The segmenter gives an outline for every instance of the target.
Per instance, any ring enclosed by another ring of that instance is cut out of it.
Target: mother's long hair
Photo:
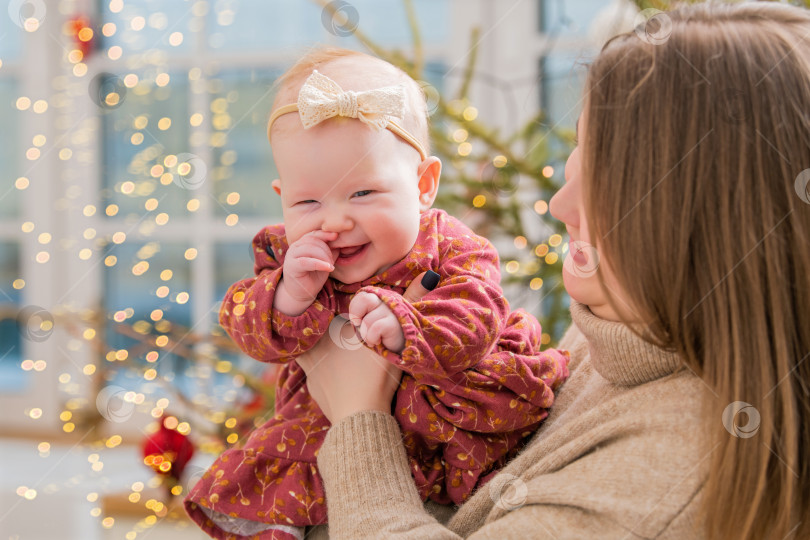
[[[613,39],[590,67],[586,89],[586,136],[583,142],[584,198],[593,241],[640,317],[650,323],[645,333],[653,342],[678,352],[711,389],[705,408],[707,443],[703,457],[710,466],[702,495],[706,531],[711,538],[810,538],[810,192],[810,12],[781,4],[694,5],[654,17],[645,27]],[[615,308],[627,311],[608,291]]]

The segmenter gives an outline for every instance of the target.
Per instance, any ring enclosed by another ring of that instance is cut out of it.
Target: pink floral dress
[[[401,356],[379,346],[374,349],[405,372],[391,408],[400,425],[413,476],[423,500],[461,504],[514,456],[548,413],[556,391],[568,376],[568,352],[541,349],[541,327],[535,318],[523,310],[510,311],[499,284],[500,276],[498,254],[490,243],[441,210],[434,209],[422,214],[419,234],[412,250],[402,261],[361,283],[345,284],[329,279],[308,311],[291,317],[272,309],[275,289],[281,278],[287,244],[283,225],[267,226],[254,237],[255,277],[236,282],[228,290],[220,311],[220,323],[245,353],[260,361],[282,363],[273,417],[251,434],[241,447],[225,451],[192,489],[185,502],[188,513],[206,532],[217,538],[234,538],[209,519],[211,511],[257,522],[301,526],[325,523],[327,514],[323,486],[315,459],[330,424],[307,391],[305,374],[293,360],[327,335],[334,316],[348,312],[349,301],[358,290],[375,294],[392,310],[401,324],[407,342]],[[414,278],[429,268],[440,274],[440,285],[417,302],[411,304],[400,296]]]

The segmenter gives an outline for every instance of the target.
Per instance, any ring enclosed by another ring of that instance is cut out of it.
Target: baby
[[[307,391],[305,375],[294,359],[326,337],[336,316],[346,313],[364,342],[405,372],[391,408],[402,430],[411,470],[423,500],[460,504],[513,456],[546,416],[556,390],[567,377],[567,352],[540,350],[541,329],[535,318],[521,310],[511,312],[499,284],[499,260],[492,244],[443,211],[430,208],[437,194],[441,162],[426,152],[429,144],[426,105],[419,85],[399,69],[379,59],[347,50],[321,49],[307,55],[282,77],[267,129],[280,178],[271,183],[282,200],[284,224],[266,227],[254,237],[255,277],[232,284],[220,310],[220,323],[245,353],[261,361],[282,363],[273,418],[255,430],[241,448],[225,451],[192,490],[185,502],[188,513],[207,533],[215,537],[302,538],[304,526],[326,523],[326,501],[315,458],[330,425]],[[413,305],[401,295],[414,278],[427,271],[439,285]]]

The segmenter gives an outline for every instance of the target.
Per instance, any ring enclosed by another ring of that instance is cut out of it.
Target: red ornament
[[[194,453],[194,447],[187,436],[166,426],[168,418],[163,417],[160,422],[160,426],[157,432],[145,438],[143,449],[144,463],[158,473],[173,478],[176,482],[180,479],[184,470]]]
[[[67,22],[68,33],[73,37],[74,43],[74,48],[81,52],[82,58],[86,58],[89,53],[95,48],[95,34],[91,26],[90,19],[84,16],[80,15],[72,18]]]

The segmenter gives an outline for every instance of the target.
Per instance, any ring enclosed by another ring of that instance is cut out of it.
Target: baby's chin
[[[330,278],[344,285],[350,285],[354,283],[359,283],[367,280],[375,276],[381,275],[384,271],[393,266],[393,262],[392,264],[386,264],[375,271],[367,275],[364,273],[359,278],[356,276],[346,276],[350,272],[346,272],[342,269],[338,268],[331,273],[330,274]]]

